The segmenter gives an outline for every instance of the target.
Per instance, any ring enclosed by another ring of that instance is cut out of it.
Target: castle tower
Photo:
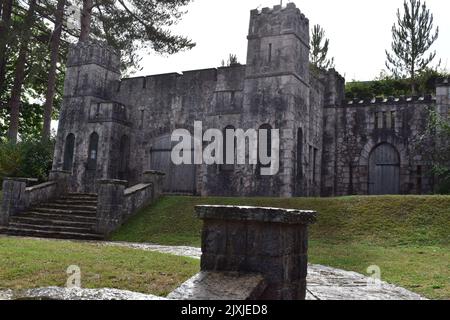
[[[309,21],[292,2],[285,7],[278,5],[271,8],[265,8],[261,11],[255,10],[251,11],[250,25],[248,39],[248,50],[244,96],[244,125],[248,128],[264,128],[280,129],[280,167],[277,175],[269,177],[259,176],[258,168],[254,168],[253,172],[249,172],[247,176],[249,189],[256,190],[255,195],[267,194],[268,190],[273,190],[273,196],[281,196],[286,197],[293,196],[295,192],[297,143],[299,128],[307,132],[308,121],[306,115],[309,105],[309,96],[310,92],[309,83],[310,76],[309,65]]]
[[[111,48],[101,44],[90,42],[84,42],[72,46],[69,52],[64,89],[63,103],[59,123],[53,167],[53,171],[62,171],[72,174],[72,191],[81,192],[95,192],[95,180],[103,178],[108,178],[110,174],[109,162],[113,142],[111,138],[123,129],[115,127],[124,119],[125,110],[120,106],[109,102],[114,86],[120,80],[120,58]]]

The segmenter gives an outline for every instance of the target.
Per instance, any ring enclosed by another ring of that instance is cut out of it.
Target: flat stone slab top
[[[315,223],[317,219],[317,214],[315,211],[292,209],[287,209],[264,207],[234,206],[224,206],[203,205],[195,207],[198,218],[203,219],[226,220],[264,222],[290,224],[308,224]]]
[[[376,281],[361,274],[318,265],[309,265],[307,282],[307,300],[414,300],[428,300],[423,297],[406,289],[389,284],[383,281]]]
[[[170,294],[168,295],[167,299],[180,300],[254,300],[262,294],[266,287],[263,275],[213,272],[200,272]]]
[[[83,300],[100,300],[104,301],[113,300],[167,300],[167,299],[151,295],[133,292],[129,291],[105,288],[101,289],[64,288],[58,287],[49,287],[45,288],[32,289],[21,291],[13,291],[11,290],[0,292],[0,300],[76,300],[74,301]]]

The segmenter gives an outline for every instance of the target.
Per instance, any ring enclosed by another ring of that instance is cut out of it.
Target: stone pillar
[[[57,192],[58,193],[54,196],[58,196],[71,192],[72,187],[71,186],[71,181],[70,181],[72,174],[70,171],[56,170],[53,171],[51,171],[49,177],[49,181],[56,181],[58,185]]]
[[[9,218],[17,213],[26,209],[26,194],[25,190],[29,184],[37,182],[37,179],[21,178],[4,178],[3,185],[3,198],[0,213],[0,225],[5,226],[9,224]]]
[[[150,170],[143,172],[143,183],[152,183],[153,185],[153,199],[157,199],[161,196],[163,192],[163,188],[165,180],[165,173],[157,171]]]
[[[120,180],[99,180],[98,182],[99,186],[97,212],[97,225],[96,232],[107,235],[113,231],[122,223],[123,219],[124,193],[126,186],[128,182]]]
[[[196,206],[197,216],[204,221],[202,237],[202,254],[201,267],[202,271],[253,273],[260,273],[265,277],[268,287],[260,298],[266,300],[305,300],[306,292],[308,233],[308,225],[316,221],[316,212],[270,208],[219,206]]]

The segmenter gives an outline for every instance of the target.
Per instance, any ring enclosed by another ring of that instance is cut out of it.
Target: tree
[[[10,122],[8,136],[9,140],[13,143],[17,142],[18,135],[20,106],[23,84],[25,77],[25,67],[29,44],[32,32],[32,28],[35,20],[36,0],[30,0],[28,9],[24,24],[24,28],[21,34],[19,55],[17,59],[13,86],[9,103],[10,117]]]
[[[238,60],[237,55],[233,54],[229,54],[229,56],[226,64],[224,59],[221,63],[222,67],[229,66],[227,67],[231,66],[240,65],[239,61]]]
[[[2,0],[0,9],[1,13],[0,30],[0,92],[3,90],[6,73],[7,55],[7,46],[10,40],[11,36],[10,32],[11,26],[12,13],[13,5],[13,0]]]
[[[422,4],[421,0],[404,0],[404,11],[403,16],[398,8],[397,12],[397,24],[393,25],[392,30],[393,40],[391,46],[391,53],[386,50],[386,67],[397,77],[409,77],[411,82],[411,89],[414,95],[416,91],[416,79],[417,75],[424,71],[434,59],[437,56],[435,51],[426,54],[437,39],[439,34],[439,26],[435,30],[433,24],[434,18],[427,7],[425,2]]]
[[[59,53],[61,41],[61,38],[64,20],[64,11],[66,3],[66,0],[58,0],[58,1],[55,13],[55,24],[54,29],[51,40],[50,51],[50,64],[46,97],[44,108],[43,124],[42,135],[42,140],[48,140],[50,137],[51,124],[56,85],[57,77],[57,65],[59,58]]]
[[[325,30],[318,24],[313,27],[311,38],[311,51],[310,58],[312,65],[318,69],[322,69],[328,70],[326,69],[334,68],[334,58],[328,59],[329,42],[330,43],[329,39],[325,38]]]

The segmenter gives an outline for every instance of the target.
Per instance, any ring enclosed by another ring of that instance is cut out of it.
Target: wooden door
[[[400,194],[400,161],[398,151],[391,145],[386,143],[378,146],[372,151],[369,162],[369,195],[379,195]]]
[[[189,165],[189,164],[176,165],[171,161],[172,143],[169,136],[164,136],[157,139],[153,145],[152,149],[150,151],[150,157],[151,169],[166,173],[165,184],[162,192],[174,194],[196,194],[196,168],[194,164]],[[193,157],[193,150],[191,150],[192,155]]]

